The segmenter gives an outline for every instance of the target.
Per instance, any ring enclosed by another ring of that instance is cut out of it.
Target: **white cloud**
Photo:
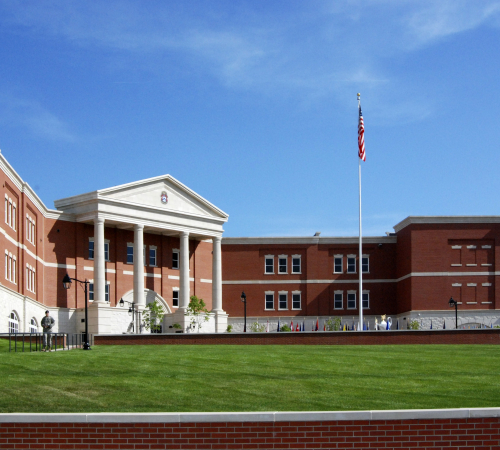
[[[0,94],[0,122],[8,126],[17,127],[22,127],[34,136],[54,141],[73,142],[77,139],[68,125],[61,119],[36,102],[22,99],[9,94]]]

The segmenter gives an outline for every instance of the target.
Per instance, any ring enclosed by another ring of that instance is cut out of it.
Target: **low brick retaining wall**
[[[164,345],[180,345],[184,344],[197,345],[209,344],[244,345],[376,345],[391,344],[395,345],[410,344],[500,344],[500,329],[474,329],[470,330],[420,330],[416,331],[406,330],[402,331],[322,332],[291,332],[249,333],[225,333],[153,334],[133,335],[129,334],[113,335],[100,335],[94,336],[94,345],[147,345],[151,344]]]
[[[79,450],[102,449],[209,449],[214,450],[251,449],[371,449],[456,449],[475,448],[485,450],[500,450],[500,408],[481,409],[419,410],[338,412],[203,413],[101,414],[0,414],[0,449],[72,449]]]

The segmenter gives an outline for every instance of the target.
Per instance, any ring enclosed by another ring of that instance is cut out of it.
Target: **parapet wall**
[[[434,449],[479,448],[483,450],[498,450],[500,446],[500,408],[480,409],[418,410],[335,412],[285,412],[231,413],[73,414],[0,414],[0,449],[77,449],[81,450],[100,449],[187,449],[191,450],[270,449],[282,450],[307,449],[399,449],[403,448]]]
[[[129,334],[115,335],[100,335],[94,336],[94,345],[181,345],[185,344],[192,345],[301,345],[393,345],[416,344],[500,344],[500,329],[473,329],[471,330],[449,330],[387,331],[337,332],[291,332],[247,333],[219,333],[215,334],[203,333],[173,334],[153,334],[133,335]]]

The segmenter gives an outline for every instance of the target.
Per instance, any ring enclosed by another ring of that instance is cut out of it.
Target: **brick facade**
[[[9,414],[0,415],[0,449],[72,449],[79,450],[102,449],[205,449],[220,450],[243,449],[274,449],[278,450],[313,449],[448,449],[473,448],[488,450],[498,450],[500,446],[500,413],[498,408],[487,409],[382,411],[368,411],[333,413],[260,413],[112,414],[37,415]]]

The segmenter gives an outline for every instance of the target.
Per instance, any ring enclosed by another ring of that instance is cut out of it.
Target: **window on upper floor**
[[[363,291],[362,297],[363,305],[363,309],[369,309],[369,291]]]
[[[173,296],[172,303],[175,308],[179,307],[179,291],[178,289],[174,289],[173,292]]]
[[[286,292],[279,292],[279,310],[284,310],[288,309],[287,301],[288,293]]]
[[[180,267],[180,251],[177,249],[173,249],[172,254],[172,269],[179,269]]]
[[[274,310],[274,292],[266,292],[265,295],[265,309],[268,310]]]
[[[301,308],[301,292],[299,291],[293,291],[292,294],[292,309],[295,310],[300,310]]]
[[[28,213],[26,216],[26,240],[32,244],[35,245],[36,233],[36,225],[35,219],[33,219]]]
[[[157,265],[157,247],[155,246],[149,246],[149,266],[156,267]]]
[[[95,248],[94,239],[92,236],[89,240],[88,259],[93,261],[95,253]],[[109,249],[109,240],[105,240],[104,247],[104,257],[105,261],[109,262],[110,261],[109,254],[110,254]]]
[[[31,292],[34,293],[36,292],[36,277],[35,268],[31,266],[28,264],[26,264],[26,289]]]
[[[89,301],[93,301],[94,299],[94,285],[93,283],[89,283],[88,293],[88,297]],[[107,281],[105,287],[105,302],[109,302],[110,300],[110,285]]]
[[[17,209],[16,202],[11,199],[6,193],[5,195],[5,220],[6,224],[14,230],[16,230],[16,225]]]
[[[347,296],[347,309],[356,309],[356,292],[354,291],[348,291]]]
[[[278,270],[280,274],[287,274],[287,262],[288,258],[287,255],[280,255],[278,258],[278,265],[279,269]]]
[[[342,273],[343,271],[343,255],[335,255],[334,258],[334,273]]]
[[[347,273],[356,273],[356,256],[354,255],[348,255],[347,260]]]
[[[339,309],[343,309],[343,291],[335,291],[334,294],[334,309],[341,310]]]
[[[274,274],[274,255],[266,255],[265,258],[265,274]]]
[[[133,243],[127,243],[127,264],[133,264],[134,262],[134,248]]]
[[[16,284],[16,268],[17,260],[16,256],[6,250],[5,253],[5,278],[9,281],[15,284]]]
[[[295,274],[300,274],[301,272],[301,256],[299,255],[293,255],[292,258],[292,273]]]
[[[362,272],[365,273],[369,273],[369,256],[367,255],[363,255],[362,258]]]

